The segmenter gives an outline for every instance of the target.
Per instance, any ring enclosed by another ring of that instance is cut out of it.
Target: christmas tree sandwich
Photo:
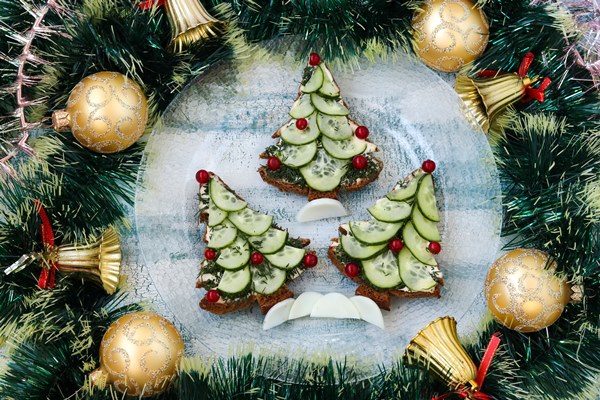
[[[435,163],[428,159],[422,166],[396,185],[393,190],[368,209],[373,218],[365,221],[353,221],[339,227],[339,238],[334,239],[328,253],[329,257],[339,270],[360,285],[356,290],[356,294],[371,298],[383,309],[390,310],[391,296],[404,297],[440,297],[440,288],[443,284],[442,276],[434,256],[440,252],[440,236],[436,224],[440,219],[436,203],[434,183],[432,173],[435,168]]]
[[[282,190],[309,196],[309,200],[324,198],[335,198],[340,190],[352,191],[360,189],[377,178],[383,167],[383,163],[371,154],[379,149],[366,139],[370,130],[348,118],[349,110],[347,105],[340,97],[340,90],[328,68],[316,53],[312,53],[309,58],[309,64],[305,70],[299,94],[289,113],[292,119],[278,130],[272,137],[279,139],[276,145],[268,147],[260,158],[267,159],[267,165],[259,167],[259,173],[264,181]]]
[[[273,217],[253,210],[216,175],[201,169],[196,176],[200,186],[200,220],[207,225],[204,237],[206,248],[196,286],[207,290],[205,297],[200,302],[200,308],[216,314],[223,314],[249,307],[257,301],[263,314],[280,301],[293,297],[293,293],[287,288],[286,284],[300,275],[304,269],[316,266],[318,261],[316,255],[303,249],[311,242],[307,239],[290,238],[287,231],[274,224]]]

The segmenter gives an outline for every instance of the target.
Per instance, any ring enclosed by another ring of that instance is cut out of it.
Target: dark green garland
[[[519,106],[527,114],[514,114],[505,129],[505,139],[494,149],[503,180],[506,209],[504,235],[518,234],[521,240],[512,244],[542,248],[556,257],[562,270],[596,293],[581,304],[569,306],[561,319],[546,331],[523,335],[490,323],[480,333],[482,337],[466,347],[477,364],[493,331],[502,331],[503,344],[485,381],[485,392],[499,399],[576,398],[594,394],[588,390],[599,379],[596,367],[600,362],[598,329],[600,306],[600,238],[597,209],[590,209],[590,188],[598,186],[600,155],[597,135],[599,104],[597,92],[589,88],[587,71],[575,66],[566,70],[563,50],[566,44],[559,22],[561,16],[555,6],[532,5],[523,0],[493,1],[485,5],[491,29],[489,50],[476,62],[476,68],[515,71],[526,50],[537,54],[530,73],[549,77],[555,82],[546,92],[547,101]],[[35,48],[54,65],[31,70],[44,76],[42,83],[26,91],[31,98],[47,97],[49,101],[29,114],[32,119],[64,106],[69,90],[85,75],[106,69],[128,73],[143,86],[152,103],[153,121],[185,83],[219,60],[232,55],[232,48],[219,41],[197,45],[184,54],[172,55],[165,50],[171,33],[162,10],[141,12],[134,3],[123,0],[77,0],[68,4],[69,10],[62,18],[49,14],[47,23],[61,26],[72,38],[57,37],[36,41]],[[59,399],[77,393],[76,398],[107,399],[121,396],[108,391],[79,391],[97,360],[98,342],[110,322],[138,306],[120,307],[119,300],[84,282],[60,279],[57,290],[42,293],[35,288],[38,269],[33,265],[22,273],[0,278],[0,322],[4,338],[14,345],[5,374],[0,377],[0,398]],[[125,217],[127,204],[132,202],[141,146],[116,155],[98,155],[81,148],[66,135],[44,132],[35,143],[39,159],[18,161],[21,182],[4,182],[0,202],[0,258],[3,266],[40,246],[39,221],[30,200],[40,198],[50,213],[60,240],[83,240]],[[221,19],[234,15],[236,24],[252,42],[294,33],[303,38],[301,52],[317,51],[351,65],[361,55],[369,56],[381,49],[409,48],[410,21],[417,2],[330,0],[277,2],[231,0],[229,9],[215,0]],[[160,399],[290,398],[423,399],[446,390],[423,372],[398,363],[369,380],[355,381],[353,366],[333,363],[322,365],[290,361],[289,383],[267,377],[270,363],[280,361],[246,355],[208,365],[205,360],[186,367],[175,386]],[[33,20],[16,0],[0,0],[0,52],[13,57],[21,50],[10,38],[11,28],[23,33]],[[13,82],[14,66],[0,60],[1,83]],[[0,95],[0,115],[8,115],[15,105],[10,95]],[[233,29],[228,39],[239,36],[239,30]]]

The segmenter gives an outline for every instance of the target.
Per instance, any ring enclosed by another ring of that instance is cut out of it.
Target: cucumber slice
[[[319,136],[319,129],[317,124],[315,115],[311,115],[308,119],[308,126],[304,130],[300,130],[296,127],[294,119],[280,128],[280,132],[282,140],[289,144],[296,145],[301,145],[309,143],[315,141]]]
[[[333,140],[344,140],[352,138],[353,134],[352,128],[347,117],[343,116],[333,116],[317,113],[316,121],[319,129],[323,134]]]
[[[225,270],[217,287],[218,290],[225,293],[232,294],[239,293],[245,290],[249,285],[251,280],[251,276],[249,266],[244,268],[236,271]]]
[[[294,103],[289,113],[290,117],[297,119],[302,118],[306,118],[314,112],[314,107],[311,101],[311,95],[307,94],[299,97]]]
[[[274,253],[280,250],[286,243],[288,236],[288,232],[274,228],[269,228],[266,232],[261,235],[255,236],[249,236],[248,240],[251,246],[258,251],[265,255]]]
[[[387,244],[375,245],[367,245],[356,240],[353,236],[349,235],[340,235],[340,244],[342,248],[350,257],[358,259],[366,259],[371,257],[382,250],[387,247]]]
[[[317,145],[316,140],[307,144],[301,145],[288,145],[284,143],[281,145],[277,154],[282,163],[288,166],[297,168],[307,164],[313,159],[317,151]]]
[[[310,95],[310,99],[315,108],[322,113],[329,115],[340,116],[345,116],[349,114],[349,111],[342,102],[341,100],[331,99],[322,97],[316,93],[313,93]]]
[[[421,262],[428,265],[434,266],[438,265],[433,255],[427,250],[428,241],[421,237],[416,230],[410,220],[404,227],[402,234],[404,243],[409,249],[414,256]]]
[[[398,263],[397,259],[392,252],[389,250],[371,259],[361,261],[362,264],[364,275],[371,283],[379,288],[386,289],[392,288],[402,283],[399,273]]]
[[[324,77],[323,70],[319,67],[315,67],[317,68],[313,68],[313,73],[305,85],[301,86],[300,90],[304,93],[311,93],[317,91],[323,85]]]
[[[300,168],[299,170],[303,177],[311,188],[323,192],[335,189],[340,183],[342,178],[345,174],[349,165],[349,162],[345,160],[339,160],[328,155],[326,151],[320,148],[317,152],[316,158],[308,164]]]
[[[250,258],[250,249],[247,241],[239,235],[232,244],[222,250],[217,259],[216,264],[227,270],[235,270],[240,268],[247,264]]]
[[[439,214],[437,207],[435,195],[435,191],[433,183],[433,178],[431,174],[426,174],[421,180],[417,193],[417,201],[418,205],[424,216],[428,219],[432,221],[439,222],[440,219]]]
[[[270,268],[267,270],[264,269],[252,268],[252,287],[254,292],[266,295],[274,293],[285,284],[287,277],[286,271],[276,268]]]
[[[419,182],[424,173],[420,170],[416,175],[410,175],[405,179],[397,185],[397,186],[393,191],[385,196],[390,200],[400,201],[408,199],[414,196],[417,190]]]
[[[298,248],[286,245],[282,249],[274,254],[266,254],[265,257],[273,266],[284,269],[288,270],[293,268],[299,265],[302,261],[306,252],[303,248]]]
[[[322,71],[324,80],[323,78],[322,86],[318,89],[319,93],[328,97],[338,97],[340,94],[340,90],[338,86],[335,82],[333,76],[323,61],[319,67]]]
[[[210,198],[212,199],[217,207],[224,211],[238,211],[244,209],[248,204],[243,200],[242,200],[221,184],[217,179],[214,178],[210,180],[209,187]]]
[[[369,213],[378,220],[384,222],[398,222],[403,220],[410,216],[412,208],[412,206],[406,202],[402,201],[393,201],[386,198],[381,198],[372,206],[368,208]]]
[[[430,241],[434,241],[439,242],[441,239],[439,232],[437,228],[436,223],[424,217],[418,206],[413,208],[411,219],[415,228],[420,235],[424,238]]]
[[[349,224],[351,232],[356,239],[367,244],[380,244],[388,241],[395,236],[401,226],[401,223],[393,223],[383,222],[376,220],[370,220],[366,221],[351,221]]]
[[[208,215],[208,226],[214,226],[219,224],[224,221],[228,214],[227,212],[222,210],[217,207],[212,199],[209,198]]]
[[[367,147],[367,142],[354,136],[346,140],[333,140],[324,135],[321,140],[324,150],[333,157],[340,159],[349,159],[364,152]]]
[[[208,242],[207,247],[215,249],[220,249],[228,246],[234,242],[237,236],[237,229],[230,221],[226,219],[223,223],[210,228],[210,236]]]
[[[271,227],[273,218],[272,216],[260,213],[247,208],[244,210],[230,214],[228,218],[239,230],[248,235],[252,236],[261,235],[267,231]]]
[[[404,247],[400,252],[398,256],[398,266],[401,279],[408,288],[413,291],[426,291],[431,289],[436,286],[437,282],[432,277],[430,273],[431,267],[422,263],[417,259],[413,255],[408,248]]]

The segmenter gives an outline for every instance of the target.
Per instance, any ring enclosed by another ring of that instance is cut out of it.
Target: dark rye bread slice
[[[257,301],[263,315],[267,313],[271,307],[284,300],[292,297],[295,295],[285,285],[276,292],[270,295],[252,294],[245,298],[237,300],[221,300],[218,302],[210,302],[203,298],[200,302],[200,308],[214,314],[221,315],[237,311],[251,307]],[[201,288],[203,286],[199,286],[197,281],[197,287]]]
[[[258,171],[263,181],[277,188],[281,191],[294,193],[307,196],[309,201],[321,198],[326,198],[337,199],[338,192],[342,190],[350,192],[359,190],[377,179],[383,168],[383,161],[373,157],[372,161],[376,163],[378,167],[376,173],[367,178],[362,178],[345,185],[341,185],[334,191],[322,192],[314,190],[310,187],[292,183],[287,181],[269,176],[265,166],[260,166]],[[259,156],[262,158],[267,158],[269,157],[264,153]]]
[[[251,294],[244,298],[233,300],[220,298],[218,302],[208,302],[206,298],[202,298],[199,304],[202,309],[215,314],[221,315],[245,309],[250,307],[256,302],[258,302],[262,314],[266,314],[272,306],[284,300],[294,296],[293,292],[287,288],[287,283],[294,279],[289,279],[284,286],[271,295]],[[209,177],[218,179],[220,183],[228,189],[234,191],[214,173],[209,172]],[[200,222],[206,224],[208,221],[208,212],[200,212]],[[200,289],[205,287],[200,275],[196,281],[196,288]],[[305,238],[300,238],[300,243],[303,248],[310,244],[310,240]],[[207,244],[206,229],[202,240]]]
[[[391,297],[393,296],[401,298],[440,298],[440,290],[444,283],[441,279],[433,291],[413,292],[394,289],[388,290],[378,290],[372,287],[358,277],[348,277],[345,271],[345,264],[338,258],[336,249],[339,245],[331,245],[328,250],[328,256],[332,262],[341,273],[359,285],[355,292],[356,295],[364,296],[371,299],[382,309],[390,311],[391,307]],[[338,242],[338,238],[333,238],[332,242]]]

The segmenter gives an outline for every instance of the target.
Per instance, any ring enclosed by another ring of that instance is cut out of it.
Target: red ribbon
[[[147,10],[151,8],[156,5],[156,7],[158,7],[163,6],[166,0],[146,0],[139,3],[139,7],[143,10]]]
[[[520,78],[524,78],[527,74],[527,72],[530,67],[532,63],[534,58],[534,54],[530,52],[528,52],[524,57],[520,65],[517,73]]]
[[[55,240],[53,230],[50,221],[44,208],[39,200],[35,199],[34,201],[38,209],[39,215],[42,221],[41,228],[42,241],[46,251],[51,251],[55,244]],[[55,261],[49,260],[49,268],[43,267],[38,280],[38,286],[43,289],[52,288],[55,286],[55,277],[57,269],[57,264]]]
[[[487,347],[477,372],[475,380],[474,380],[477,385],[476,392],[469,388],[462,388],[452,392],[444,394],[438,397],[433,396],[431,400],[443,400],[453,395],[457,395],[460,399],[487,400],[493,400],[492,397],[479,391],[483,384],[485,377],[501,341],[498,333],[493,334]]]
[[[534,100],[543,102],[545,98],[544,93],[545,89],[551,84],[551,80],[547,76],[537,88],[531,88],[529,84],[525,89],[525,97],[520,101],[524,103]],[[517,74],[520,78],[525,78],[534,58],[534,53],[528,52],[524,57],[519,66]],[[494,77],[501,73],[500,71],[492,70],[484,70],[479,72],[479,76],[484,77]]]
[[[536,88],[531,88],[529,85],[526,89],[526,96],[520,102],[526,102],[530,101],[534,99],[540,102],[543,102],[545,97],[544,94],[545,89],[551,84],[551,80],[549,78],[545,77],[540,85]]]

